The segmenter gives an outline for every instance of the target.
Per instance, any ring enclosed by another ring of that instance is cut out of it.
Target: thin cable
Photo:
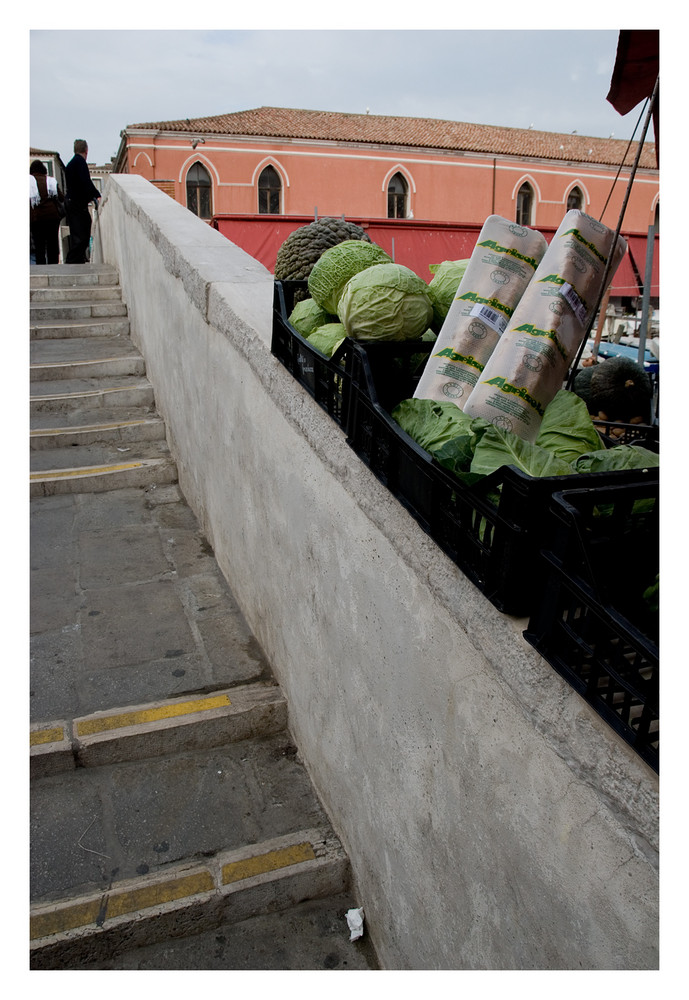
[[[635,135],[648,104],[649,99],[647,98],[635,127],[630,138],[627,148],[620,164],[618,170],[603,208],[599,220],[601,223],[606,209],[612,196],[613,191],[619,177],[632,144]]]
[[[606,264],[601,285],[595,306],[591,312],[588,324],[578,352],[570,371],[566,386],[567,390],[571,390],[580,359],[587,343],[591,330],[605,293],[609,275],[612,268],[613,259],[623,221],[644,143],[649,126],[659,86],[659,77],[657,77],[650,100],[647,113],[634,162],[632,167],[611,248]],[[598,353],[597,348],[594,343],[593,357],[596,361]]]

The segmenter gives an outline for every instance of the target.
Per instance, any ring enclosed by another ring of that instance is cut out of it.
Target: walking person
[[[61,219],[64,214],[64,197],[54,177],[48,176],[46,165],[39,160],[33,160],[30,166],[30,230],[32,245],[33,263],[38,265],[55,264],[59,262],[59,228]]]
[[[77,139],[74,143],[74,155],[65,168],[67,192],[67,220],[70,231],[70,247],[66,260],[67,264],[86,263],[92,223],[89,206],[92,201],[97,205],[101,194],[97,187],[92,182],[87,162],[88,146],[85,140]]]

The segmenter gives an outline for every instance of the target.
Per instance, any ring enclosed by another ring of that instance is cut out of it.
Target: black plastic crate
[[[547,543],[541,554],[546,579],[541,597],[530,618],[525,638],[654,770],[659,770],[659,613],[643,595],[654,583],[659,570],[659,479],[657,470],[650,470],[647,481],[591,490],[565,490],[552,497]]]
[[[300,294],[308,290],[307,281],[274,282],[273,321],[271,351],[321,407],[343,428],[346,423],[347,409],[345,360],[351,341],[347,340],[339,347],[332,357],[328,358],[305,340],[289,322],[289,316]]]
[[[621,444],[635,444],[657,453],[659,449],[659,425],[636,424],[606,421],[594,418],[593,422],[608,447]]]
[[[545,518],[553,495],[571,485],[574,476],[532,478],[514,467],[505,467],[471,486],[463,484],[404,432],[389,414],[401,400],[412,397],[432,344],[420,341],[403,343],[353,344],[347,357],[349,405],[346,431],[349,445],[434,540],[498,609],[510,615],[528,616],[538,602],[544,571],[539,557]],[[648,474],[644,469],[576,475],[577,486],[598,489],[612,484],[644,482]]]

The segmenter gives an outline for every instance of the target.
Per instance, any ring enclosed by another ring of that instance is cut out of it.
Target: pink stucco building
[[[288,232],[316,216],[344,216],[350,220],[396,225],[399,248],[404,237],[409,248],[408,263],[429,279],[425,258],[419,258],[420,231],[451,226],[477,230],[489,215],[495,213],[552,234],[569,207],[577,207],[615,228],[637,149],[624,140],[418,118],[263,107],[220,116],[128,125],[123,131],[113,171],[140,174],[202,218],[209,221],[272,269],[277,248]],[[649,227],[659,223],[659,174],[655,144],[645,142],[625,214],[622,235],[635,237],[638,245],[634,255],[635,279],[629,268],[618,294],[636,294]],[[437,257],[440,245],[429,253],[428,264]],[[265,226],[272,217],[274,233]],[[658,294],[655,274],[653,295]]]
[[[572,202],[598,218],[608,200],[603,221],[616,222],[635,150],[625,141],[437,120],[263,107],[214,117],[129,125],[123,131],[114,171],[140,174],[206,219],[217,214],[339,215],[377,218],[404,217],[443,222],[478,223],[494,212],[533,226],[556,227]],[[646,234],[658,211],[659,177],[653,142],[645,144],[625,219],[625,230]],[[614,182],[621,163],[627,164]]]

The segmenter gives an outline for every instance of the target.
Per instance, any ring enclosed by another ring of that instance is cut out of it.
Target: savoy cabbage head
[[[396,341],[420,338],[428,329],[432,319],[433,311],[425,282],[407,267],[393,263],[381,263],[369,267],[350,278],[343,290],[338,305],[338,315],[348,334],[353,340],[369,341],[383,340]]]

